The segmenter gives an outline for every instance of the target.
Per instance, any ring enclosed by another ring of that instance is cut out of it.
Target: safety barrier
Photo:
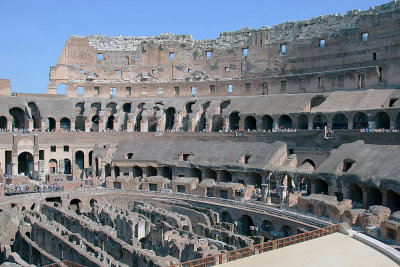
[[[206,267],[229,262],[235,260],[244,258],[266,252],[310,240],[337,232],[338,232],[339,225],[334,225],[308,232],[292,236],[255,245],[248,247],[226,252],[203,258],[172,265],[169,267]]]

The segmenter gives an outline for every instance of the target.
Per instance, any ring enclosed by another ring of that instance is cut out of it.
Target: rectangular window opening
[[[210,89],[209,87],[210,93],[215,93],[215,85],[210,85]]]
[[[97,53],[97,61],[102,61],[103,59],[103,54],[101,53]]]
[[[116,97],[116,88],[114,87],[112,88],[111,89],[111,97],[115,99]]]
[[[263,83],[262,84],[262,95],[264,95],[268,94],[268,84],[269,83],[265,82]]]
[[[159,95],[163,94],[163,88],[159,87],[157,89],[157,94]]]
[[[120,72],[120,70],[115,70],[115,74],[119,74]]]
[[[170,60],[174,60],[174,52],[170,52],[169,55]]]
[[[77,89],[77,94],[79,95],[83,95],[84,91],[84,88],[82,86],[78,86]]]
[[[365,74],[360,74],[358,78],[359,78],[358,81],[358,88],[364,88],[365,86]]]
[[[141,59],[138,57],[134,57],[134,61],[139,61]]]
[[[373,53],[373,60],[377,60],[377,53]]]
[[[156,74],[156,70],[152,70],[152,74]]]
[[[229,71],[229,67],[225,67],[225,72],[228,72]]]
[[[227,85],[228,91],[228,93],[232,93],[233,89],[233,86],[230,84]]]
[[[211,57],[211,51],[206,51],[206,59],[210,59]]]
[[[95,95],[99,95],[100,93],[99,87],[94,87],[94,91]]]
[[[282,92],[286,91],[286,81],[281,81],[281,90]]]
[[[142,95],[147,95],[147,91],[146,87],[143,87],[142,90]]]
[[[192,70],[190,69],[188,69],[188,73],[192,73]]]
[[[178,86],[177,85],[174,89],[175,93],[175,95],[179,95],[180,91],[180,87]]]
[[[368,32],[364,32],[366,33],[362,33],[361,38],[363,42],[369,41],[368,40],[368,36],[369,38]]]
[[[39,160],[44,160],[44,150],[39,150]]]
[[[79,73],[84,74],[84,70],[82,68],[81,70],[80,68]]]
[[[69,146],[67,145],[63,147],[64,152],[69,152]]]
[[[248,54],[248,49],[247,48],[243,48],[242,50],[242,54],[243,56],[247,56]]]
[[[320,39],[319,42],[319,47],[321,48],[325,47],[326,41],[324,39]]]
[[[131,95],[131,91],[132,93],[131,88],[131,87],[126,87],[126,95]]]
[[[50,148],[51,153],[52,152],[56,152],[56,146],[54,145],[53,144]]]
[[[286,44],[281,44],[281,45],[280,49],[281,47],[280,51],[281,49],[281,54],[285,54],[286,52]]]
[[[196,87],[191,87],[192,95],[193,98],[196,94]]]
[[[322,77],[318,78],[318,88],[324,88],[324,79],[325,78]]]
[[[251,90],[251,83],[245,83],[245,88],[246,92],[250,92]]]
[[[300,89],[305,89],[305,79],[300,79]]]

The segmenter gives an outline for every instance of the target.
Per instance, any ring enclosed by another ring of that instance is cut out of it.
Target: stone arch
[[[89,152],[88,157],[88,161],[89,167],[92,167],[93,163],[93,150]]]
[[[29,102],[28,105],[28,107],[30,111],[31,118],[33,121],[33,128],[36,129],[40,129],[41,127],[41,117],[40,112],[35,102]]]
[[[251,217],[247,215],[243,215],[239,218],[238,225],[238,233],[242,235],[246,235],[247,236],[251,234],[250,226],[254,226],[254,225],[253,221]]]
[[[210,100],[202,105],[202,108],[203,112],[202,112],[200,117],[197,123],[196,127],[197,131],[201,132],[202,131],[206,128],[206,113],[208,108],[210,104]]]
[[[196,168],[192,168],[191,171],[191,177],[197,177],[199,180],[200,182],[202,179],[202,173],[200,169]]]
[[[204,172],[204,177],[207,178],[212,179],[216,181],[217,179],[217,175],[216,171],[215,171],[211,169],[205,169]]]
[[[151,166],[148,166],[146,169],[146,173],[147,177],[153,176],[157,176],[157,169]]]
[[[283,225],[280,230],[281,234],[282,232],[283,237],[286,237],[291,236],[293,232],[291,227],[287,225]]]
[[[391,190],[388,190],[387,193],[387,205],[391,210],[393,212],[399,211],[400,209],[400,194],[397,193]]]
[[[89,202],[90,207],[93,208],[94,206],[97,202],[97,200],[95,199],[91,199]]]
[[[324,129],[325,126],[327,126],[327,117],[326,119],[325,115],[321,114],[318,114],[314,116],[313,123],[313,128],[316,129]]]
[[[170,167],[166,166],[165,166],[161,168],[161,173],[163,177],[170,179],[172,179],[172,169]]]
[[[0,119],[0,129],[8,129],[7,120],[8,119],[4,116],[1,116]]]
[[[257,129],[256,120],[253,116],[247,116],[244,121],[244,130],[255,130]]]
[[[60,121],[60,128],[64,131],[70,131],[71,127],[71,122],[69,118],[64,117],[64,119],[63,117]]]
[[[292,119],[287,115],[282,115],[279,119],[279,127],[281,127],[287,129],[291,129],[292,127]]]
[[[123,122],[121,126],[121,130],[123,131],[127,130],[129,117],[129,113],[131,112],[131,107],[132,109],[131,103],[124,103],[122,107],[122,111],[124,112],[123,116]]]
[[[75,128],[76,130],[84,132],[85,130],[85,117],[83,116],[78,115],[77,117],[76,115],[75,124]]]
[[[263,220],[261,225],[261,229],[266,232],[269,232],[274,230],[274,228],[272,222],[268,220]]]
[[[365,189],[367,192],[367,204],[368,208],[369,206],[378,205],[382,205],[382,193],[377,188],[373,187],[368,187]]]
[[[308,128],[308,121],[309,119],[307,115],[303,114],[297,117],[297,129],[302,129],[307,130]]]
[[[272,131],[273,127],[273,119],[272,117],[268,115],[264,115],[262,118],[261,122],[262,124],[262,129],[266,131]]]
[[[70,174],[72,173],[72,169],[71,162],[68,158],[64,158],[64,174]]]
[[[174,125],[175,119],[175,115],[176,111],[175,108],[171,107],[166,110],[165,128],[165,130],[169,130],[168,129],[172,130]]]
[[[189,129],[189,124],[190,114],[193,113],[192,107],[195,103],[195,101],[189,101],[189,102],[185,104],[185,110],[186,114],[182,119],[182,123],[181,121],[182,126],[182,130],[184,131],[188,131]]]
[[[92,125],[91,130],[93,132],[99,132],[99,125],[100,117],[98,115],[94,115],[91,120],[92,121]]]
[[[328,185],[325,180],[320,179],[316,179],[315,182],[315,193],[318,194],[323,194],[328,195]]]
[[[78,167],[79,169],[83,170],[84,168],[84,152],[80,150],[79,150],[75,152],[75,163]]]
[[[143,172],[142,168],[138,166],[134,166],[132,170],[133,170],[133,177],[141,177],[143,176]]]
[[[223,170],[222,170],[220,174],[220,181],[223,182],[232,182],[232,175],[229,171]]]
[[[390,120],[389,115],[385,112],[379,112],[375,115],[375,119],[376,127],[374,128],[381,129],[390,129]]]
[[[54,118],[50,117],[46,120],[46,122],[48,126],[48,130],[51,131],[55,131],[56,129],[56,122]]]
[[[69,210],[70,210],[77,213],[77,214],[81,214],[80,213],[82,206],[82,201],[79,199],[72,199],[69,204]]]
[[[212,132],[218,132],[223,130],[224,122],[223,116],[221,115],[214,115],[212,121]]]
[[[9,110],[9,113],[12,117],[12,128],[22,129],[26,129],[26,118],[25,113],[22,109],[18,107],[14,107]]]
[[[230,130],[238,130],[239,128],[239,124],[240,120],[239,113],[237,112],[232,112],[229,116],[229,126]]]
[[[315,166],[316,166],[313,160],[309,159],[307,159],[303,161],[302,164],[302,165],[306,163],[308,163],[314,167],[315,170]]]
[[[67,84],[62,82],[63,83],[59,83],[57,86],[56,94],[62,95],[66,95],[67,93]]]
[[[353,118],[353,129],[359,129],[368,128],[368,119],[366,114],[362,112],[359,112],[355,114]]]
[[[354,183],[351,183],[349,186],[349,197],[352,201],[353,203],[353,207],[357,207],[361,205],[362,207],[363,199],[363,192],[362,188],[358,185]],[[360,204],[357,204],[358,203]]]
[[[332,120],[332,128],[335,129],[348,129],[348,121],[347,116],[342,113],[339,113],[335,115]]]
[[[32,154],[28,152],[23,152],[18,155],[18,174],[24,174],[31,177],[34,169],[34,165],[33,161],[34,159]]]
[[[232,217],[228,211],[222,211],[220,217],[220,221],[222,222],[233,223],[233,221]]]
[[[50,159],[49,162],[49,172],[50,174],[54,174],[58,172],[58,163],[56,159]]]

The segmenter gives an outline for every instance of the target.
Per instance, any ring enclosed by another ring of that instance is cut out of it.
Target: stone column
[[[280,197],[280,208],[282,209],[285,205],[284,200],[286,196],[286,192],[287,188],[285,185],[281,185],[279,186],[278,186]]]
[[[60,129],[60,120],[56,119],[55,120],[55,127],[56,131],[59,131]]]
[[[264,203],[265,201],[267,205],[269,205],[271,204],[270,187],[270,182],[268,179],[265,184],[261,184],[262,190],[262,200]]]

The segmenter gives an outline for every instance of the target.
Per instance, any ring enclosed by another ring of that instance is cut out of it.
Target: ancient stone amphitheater
[[[348,266],[366,266],[359,261],[377,253],[382,257],[375,266],[395,266],[400,263],[397,247],[400,243],[400,30],[400,3],[394,1],[365,11],[357,10],[255,29],[246,28],[233,32],[224,32],[215,40],[195,40],[189,35],[163,34],[151,37],[72,36],[67,40],[56,65],[50,68],[50,81],[45,94],[11,93],[10,80],[0,80],[0,192],[0,262],[8,266],[211,266],[217,264],[250,265],[259,257],[266,256],[261,266],[269,264],[268,257],[283,247],[300,249],[301,243],[325,240],[335,250],[345,243],[333,243],[339,231],[352,237],[358,248],[368,243],[369,252],[353,261]],[[296,255],[296,267],[303,258],[317,260],[325,245],[321,245],[319,253]],[[249,264],[233,261],[248,258]],[[291,258],[289,251],[280,258]]]

